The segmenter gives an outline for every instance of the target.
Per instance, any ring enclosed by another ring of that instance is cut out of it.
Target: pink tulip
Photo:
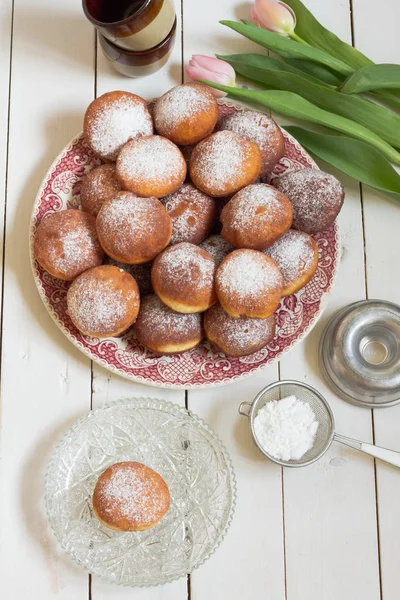
[[[188,64],[185,70],[186,75],[193,80],[201,79],[210,81],[219,84],[229,86],[235,86],[235,72],[232,66],[228,63],[222,60],[216,58],[203,55],[193,55]],[[226,95],[225,93],[213,88],[209,88],[216,97],[221,97]]]
[[[288,35],[293,34],[296,24],[296,16],[293,10],[287,5],[285,3],[278,0],[255,0],[255,1],[251,8],[251,19],[253,23],[266,29],[279,34]]]

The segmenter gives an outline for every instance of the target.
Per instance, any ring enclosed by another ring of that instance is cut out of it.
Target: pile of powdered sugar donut
[[[73,325],[81,334],[97,338],[134,335],[146,350],[158,354],[178,353],[190,350],[206,339],[217,352],[236,357],[244,357],[259,351],[270,344],[276,334],[275,314],[283,297],[297,292],[310,282],[318,267],[318,247],[313,235],[330,227],[340,210],[344,199],[343,187],[336,178],[316,169],[305,169],[273,177],[273,171],[285,153],[285,139],[279,126],[268,116],[257,111],[232,109],[230,114],[221,117],[217,101],[208,87],[197,83],[177,85],[157,99],[151,109],[143,98],[129,92],[117,91],[104,94],[90,104],[84,118],[83,135],[89,148],[102,163],[85,176],[81,183],[81,202],[79,210],[57,211],[44,217],[37,227],[34,243],[34,254],[38,264],[52,276],[71,283],[67,297],[68,311]],[[151,293],[154,299],[143,301]]]

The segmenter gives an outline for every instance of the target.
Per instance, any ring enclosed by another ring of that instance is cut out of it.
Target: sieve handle
[[[381,447],[355,440],[339,434],[334,434],[334,440],[374,457],[378,459],[398,467],[400,467],[400,452],[395,451],[391,450]]]
[[[242,402],[239,407],[238,411],[240,415],[247,417],[249,417],[249,415],[252,405],[252,403],[246,402]],[[246,409],[247,407],[247,411]]]

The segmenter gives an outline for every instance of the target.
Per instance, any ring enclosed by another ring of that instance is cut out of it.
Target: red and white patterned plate
[[[180,355],[158,357],[141,346],[137,341],[132,330],[119,338],[100,339],[84,336],[73,325],[67,312],[66,296],[69,283],[51,277],[42,269],[33,256],[33,238],[38,224],[43,217],[54,212],[79,207],[79,191],[82,177],[100,163],[85,143],[83,136],[79,135],[68,144],[51,166],[38,193],[33,210],[30,229],[30,243],[32,267],[36,284],[45,306],[55,322],[72,343],[89,357],[111,371],[131,380],[155,386],[174,388],[198,388],[228,384],[239,380],[254,373],[277,360],[308,334],[322,313],[336,276],[340,257],[340,248],[338,228],[336,223],[324,232],[314,236],[318,244],[320,254],[317,272],[309,284],[298,293],[282,299],[277,315],[277,333],[274,339],[268,346],[251,356],[240,358],[230,358],[212,348],[204,341],[199,347]],[[277,166],[272,176],[301,168],[319,168],[294,138],[284,131],[286,143],[286,154]],[[242,108],[226,102],[220,101],[220,115],[225,115]]]

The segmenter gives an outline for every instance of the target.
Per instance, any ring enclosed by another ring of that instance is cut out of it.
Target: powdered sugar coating
[[[190,173],[193,183],[211,196],[224,196],[235,192],[255,180],[261,169],[261,154],[256,144],[242,139],[236,133],[229,131],[220,131],[213,134],[198,144],[193,151],[190,161]]]
[[[247,110],[241,110],[233,113],[224,117],[219,121],[218,126],[219,130],[228,130],[236,132],[240,137],[256,143],[259,147],[261,151],[263,159],[263,163],[260,175],[264,176],[272,171],[274,167],[284,154],[285,148],[285,144],[283,135],[279,127],[272,118],[265,114],[257,111]]]
[[[212,285],[214,276],[215,264],[211,256],[207,256],[204,251],[189,243],[181,243],[169,248],[161,255],[157,258],[158,264],[158,270],[162,270],[164,276],[172,285],[175,281],[176,286],[190,283],[200,287],[205,287]]]
[[[180,187],[186,177],[186,163],[178,147],[167,139],[160,136],[149,136],[133,140],[124,146],[117,160],[117,176],[124,188],[129,190],[139,195],[161,197],[173,192]]]
[[[156,295],[150,295],[143,299],[138,317],[135,326],[136,335],[140,343],[154,351],[159,352],[165,352],[167,347],[174,348],[175,353],[180,347],[184,350],[191,348],[198,344],[201,340],[203,336],[202,331],[202,322],[200,313],[189,314],[177,313],[162,303]]]
[[[98,337],[106,337],[119,334],[133,324],[139,309],[139,294],[137,285],[132,276],[116,267],[103,265],[86,271],[74,281],[68,291],[67,298],[68,312],[72,320],[78,329],[84,333]]]
[[[223,209],[220,218],[223,225],[222,236],[234,246],[257,249],[263,249],[269,246],[289,228],[292,222],[292,207],[290,201],[281,193],[271,186],[261,183],[248,186],[239,191],[226,205]]]
[[[90,172],[85,178],[82,183],[80,193],[80,202],[83,210],[97,217],[97,215],[103,203],[112,197],[121,190],[121,186],[115,176],[115,165],[111,164],[103,164]]]
[[[271,259],[261,252],[245,249],[232,251],[222,262],[216,271],[216,290],[219,301],[225,310],[232,316],[264,318],[270,315],[277,307],[282,294],[283,278],[277,266]]]
[[[200,245],[200,247],[212,255],[217,265],[219,265],[228,253],[234,249],[221,235],[216,234],[209,237],[203,241]]]
[[[275,314],[265,319],[239,318],[233,318],[224,311],[220,304],[216,304],[206,312],[204,322],[207,338],[226,354],[232,356],[246,356],[259,350],[270,342],[273,338],[275,334]]]
[[[217,210],[215,200],[202,192],[189,183],[185,183],[175,193],[166,197],[162,200],[172,221],[172,231],[171,244],[183,242],[189,242],[195,244],[199,244],[208,234],[212,228],[217,214]]]
[[[316,244],[309,234],[291,229],[269,248],[263,251],[276,262],[283,276],[285,288],[291,285],[306,273],[311,271],[315,271],[316,262],[318,261],[318,249]]]
[[[104,203],[97,217],[97,229],[100,241],[107,254],[116,260],[127,263],[141,263],[150,261],[168,245],[172,229],[171,221],[162,203],[155,198],[141,198],[129,192],[120,192],[111,200]]]
[[[67,210],[51,214],[42,220],[35,235],[34,248],[35,256],[39,263],[53,276],[66,280],[72,280],[86,270],[97,265],[101,264],[104,255],[97,236],[94,217],[81,211],[75,210]]]
[[[156,101],[154,111],[155,128],[158,132],[179,144],[192,144],[202,139],[213,130],[218,116],[218,107],[215,99],[209,90],[201,84],[189,83],[174,87]]]
[[[339,213],[344,200],[344,188],[338,179],[332,175],[316,169],[302,169],[281,176],[273,180],[272,184],[289,198],[293,206],[293,228],[310,233],[315,233],[326,230],[334,221]]]
[[[84,131],[87,141],[95,153],[105,160],[115,161],[122,147],[130,140],[139,136],[147,136],[153,134],[153,123],[145,101],[141,98],[127,92],[111,92],[100,97],[91,103],[85,115]]]
[[[269,289],[278,287],[281,283],[281,279],[279,271],[273,263],[263,260],[263,255],[255,251],[247,250],[243,251],[235,251],[230,254],[220,266],[217,272],[217,277],[220,289],[225,293],[230,294],[234,293],[240,299],[246,299],[259,296]]]
[[[93,503],[95,510],[100,518],[112,527],[127,531],[146,529],[155,525],[168,511],[170,503],[170,498],[167,486],[159,474],[141,463],[129,462],[115,464],[108,468],[100,477],[96,485],[93,497]]]
[[[214,279],[216,265],[212,256],[197,246],[189,243],[181,243],[169,247],[154,260],[152,271],[152,279],[154,289],[163,302],[178,312],[188,313],[199,312],[208,308],[215,302]]]

